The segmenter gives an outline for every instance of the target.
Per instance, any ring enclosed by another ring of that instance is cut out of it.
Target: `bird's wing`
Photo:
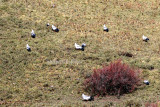
[[[27,49],[31,47],[27,44],[26,47]]]
[[[76,49],[80,49],[83,48],[79,45],[75,43],[75,47]]]
[[[34,30],[33,31],[32,29],[31,34],[34,34]]]
[[[55,30],[57,28],[53,25],[52,24],[52,29]]]
[[[91,97],[83,94],[82,93],[82,98],[85,100],[89,100],[90,98]]]
[[[147,37],[143,35],[143,37],[142,35],[143,40],[147,39]]]
[[[106,29],[107,29],[106,25],[104,24],[103,28]]]

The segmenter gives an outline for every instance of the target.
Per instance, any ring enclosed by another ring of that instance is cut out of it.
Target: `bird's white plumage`
[[[108,29],[104,23],[103,28],[104,30]]]
[[[32,28],[31,34],[35,34],[33,29]]]
[[[75,48],[78,49],[82,49],[82,46],[81,46],[76,43],[75,44]]]
[[[143,35],[142,38],[144,40],[148,39],[147,38],[147,37]]]
[[[91,98],[91,96],[89,96],[82,94],[83,101],[84,100],[90,100]]]
[[[143,40],[147,40],[149,38],[143,35],[142,38]]]
[[[144,82],[148,82],[148,80],[144,80]]]
[[[53,24],[52,27],[52,29],[55,30],[57,29],[57,26],[56,28]]]
[[[144,83],[150,82],[148,80],[144,80]]]
[[[30,47],[27,43],[26,48],[28,51],[30,48]]]

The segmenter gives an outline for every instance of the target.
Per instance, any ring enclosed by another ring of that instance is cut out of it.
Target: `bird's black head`
[[[30,52],[31,52],[31,48],[28,48],[27,51]]]
[[[109,29],[106,29],[106,32],[109,32]]]
[[[56,27],[55,32],[59,32],[59,29],[57,28]]]
[[[90,101],[94,101],[94,96],[91,96],[89,100]]]
[[[148,42],[149,40],[149,38],[147,38],[143,41]]]
[[[149,82],[144,83],[147,85],[149,85]]]
[[[80,50],[84,51],[84,47],[86,46],[82,45],[82,49]]]
[[[31,34],[31,37],[34,38],[36,37],[36,34]]]
[[[148,40],[143,40],[146,42],[148,42]]]
[[[49,26],[49,23],[47,23],[46,26]]]
[[[104,31],[109,32],[109,29],[107,28],[108,29],[104,29]]]
[[[109,32],[109,29],[107,27],[106,32]]]

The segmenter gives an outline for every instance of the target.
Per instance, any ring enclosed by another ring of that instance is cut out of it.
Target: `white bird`
[[[33,28],[31,32],[31,37],[34,38],[35,38],[36,34],[35,35]]]
[[[143,41],[148,42],[149,38],[143,35],[142,37]]]
[[[75,49],[84,51],[84,45],[82,43],[82,46],[81,46],[76,43],[75,44]]]
[[[103,30],[107,32],[110,30],[106,27],[105,23],[103,26]]]
[[[149,81],[148,80],[144,80],[144,84],[149,85]]]
[[[31,51],[31,49],[29,45],[27,43],[26,47],[27,51]]]
[[[52,30],[56,32],[59,32],[59,29],[53,25],[52,26]]]
[[[83,101],[91,101],[95,99],[91,96],[89,96],[82,94],[82,97]]]

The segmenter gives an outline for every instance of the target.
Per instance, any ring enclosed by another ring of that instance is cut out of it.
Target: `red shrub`
[[[119,60],[112,63],[108,66],[105,66],[101,69],[95,69],[92,75],[86,79],[84,83],[85,87],[85,90],[94,95],[102,95],[110,94],[114,95],[118,94],[118,95],[134,91],[134,90],[137,86],[139,83],[140,79],[139,72],[140,74],[139,70],[136,70],[132,68],[125,64],[121,63],[121,60]]]

